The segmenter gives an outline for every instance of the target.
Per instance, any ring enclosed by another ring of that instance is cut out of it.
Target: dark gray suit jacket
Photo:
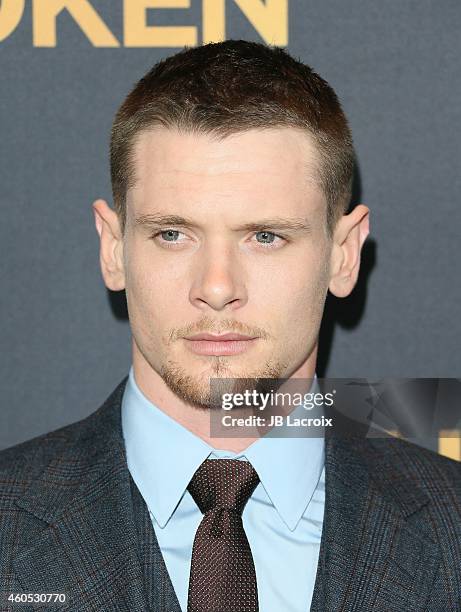
[[[126,377],[97,411],[81,421],[2,451],[0,457],[0,591],[18,593],[66,593],[68,604],[62,609],[85,612],[181,611],[160,551],[146,506],[128,471],[121,427],[120,408]],[[332,434],[326,437],[326,502],[319,561],[311,610],[318,612],[360,611],[369,612],[453,612],[461,610],[461,464],[399,439],[346,438]],[[3,602],[0,610],[34,610],[30,604],[11,609]],[[274,566],[273,579],[277,581],[278,571]],[[49,605],[41,609],[57,610]]]

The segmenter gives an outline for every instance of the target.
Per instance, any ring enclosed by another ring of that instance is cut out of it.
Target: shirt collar
[[[308,505],[318,483],[324,464],[324,442],[323,431],[320,437],[293,437],[289,432],[285,438],[280,428],[275,428],[239,453],[215,449],[165,413],[147,399],[138,387],[131,367],[122,402],[121,417],[128,464],[131,474],[155,519],[162,528],[166,525],[181,499],[194,473],[206,458],[232,458],[249,460],[259,475],[261,483],[280,516],[290,530],[294,530]],[[293,411],[292,416],[307,416],[304,408],[301,404]],[[312,382],[311,392],[317,389],[317,375]]]
[[[261,483],[282,519],[290,530],[294,530],[302,517],[314,493],[320,478],[325,463],[324,426],[316,430],[316,437],[307,437],[302,435],[302,428],[288,427],[285,423],[283,426],[275,427],[267,434],[254,442],[243,452],[258,473]],[[294,409],[290,415],[291,419],[310,416],[305,407],[301,404]],[[309,393],[319,392],[317,377],[315,373]],[[315,416],[320,416],[318,410]]]
[[[122,428],[126,449],[128,466],[134,480],[160,527],[164,527],[173,513],[197,468],[213,450],[211,446],[165,413],[146,398],[135,381],[133,367],[131,367],[122,402],[121,414],[122,418]]]

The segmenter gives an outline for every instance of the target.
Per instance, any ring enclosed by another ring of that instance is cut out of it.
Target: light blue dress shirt
[[[324,431],[320,437],[276,437],[271,435],[272,431],[257,440],[240,453],[215,449],[170,417],[146,398],[137,385],[131,367],[122,402],[122,427],[127,456],[128,468],[148,507],[154,530],[182,611],[186,612],[190,569],[194,536],[203,516],[186,488],[196,470],[205,459],[231,458],[250,461],[260,477],[260,482],[249,499],[242,514],[243,525],[252,551],[256,574],[260,612],[308,612],[310,608],[318,562],[325,502]],[[298,406],[292,415],[310,416],[303,406]],[[312,383],[311,393],[318,390],[316,375]]]

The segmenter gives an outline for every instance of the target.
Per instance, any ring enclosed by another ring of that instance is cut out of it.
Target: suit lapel
[[[311,612],[330,612],[364,610],[388,612],[417,611],[424,609],[440,562],[439,548],[430,538],[425,527],[424,507],[429,499],[397,470],[392,459],[392,441],[388,439],[375,440],[334,435],[326,437],[326,491],[325,514],[317,573],[311,608]]]
[[[81,422],[64,430],[62,451],[54,456],[42,473],[15,503],[28,513],[28,542],[24,542],[12,563],[17,577],[25,592],[66,593],[69,606],[65,609],[82,611],[93,610],[125,610],[148,611],[148,607],[141,568],[136,547],[137,536],[134,522],[129,477],[121,428],[120,409],[121,399],[126,382],[125,378],[100,409]]]
[[[130,482],[133,502],[134,518],[137,528],[139,543],[140,559],[144,578],[145,588],[148,598],[150,609],[155,610],[173,612],[182,612],[164,561],[154,530],[147,506],[136,484],[130,474]]]

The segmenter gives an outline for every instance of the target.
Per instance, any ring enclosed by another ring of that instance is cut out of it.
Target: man
[[[332,88],[308,67],[279,49],[242,41],[229,41],[185,50],[157,64],[133,89],[116,114],[111,137],[111,172],[115,211],[102,199],[93,203],[103,278],[109,290],[125,290],[132,333],[133,364],[129,374],[94,414],[79,422],[3,451],[0,455],[1,545],[0,573],[5,609],[15,606],[11,594],[57,593],[65,596],[64,609],[81,610],[224,612],[251,611],[453,611],[461,609],[461,475],[458,463],[401,440],[339,435],[295,437],[258,436],[211,437],[210,420],[217,411],[211,395],[211,379],[242,381],[256,389],[264,379],[311,380],[314,391],[319,329],[327,291],[340,298],[351,294],[358,277],[361,249],[369,231],[369,208],[359,204],[349,213],[354,156],[349,126]]]

